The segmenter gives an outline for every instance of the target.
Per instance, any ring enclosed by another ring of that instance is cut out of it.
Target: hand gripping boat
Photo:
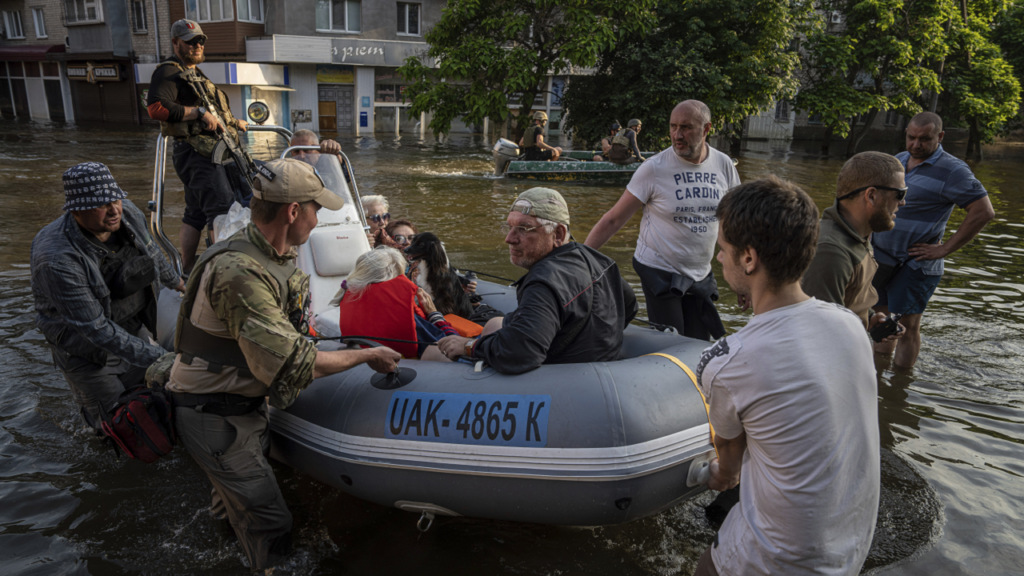
[[[693,374],[706,343],[631,325],[625,332],[622,361],[544,366],[522,375],[506,376],[480,364],[402,361],[399,373],[380,376],[364,365],[339,374],[315,380],[287,410],[271,409],[272,457],[320,481],[366,500],[421,514],[421,529],[437,514],[563,525],[608,525],[650,516],[704,491],[713,450],[705,407]],[[337,310],[327,304],[359,255],[369,249],[362,226],[363,218],[351,204],[339,212],[320,211],[320,224],[300,251],[299,265],[311,275],[311,304],[320,335],[337,335]],[[517,305],[513,289],[480,280],[477,290],[488,304],[507,312]],[[165,290],[161,296],[161,334],[165,343],[177,313],[177,294]],[[161,198],[155,198],[153,233],[175,258],[177,253],[159,226]],[[338,193],[352,201],[343,179]],[[342,344],[324,341],[321,349],[336,349]]]

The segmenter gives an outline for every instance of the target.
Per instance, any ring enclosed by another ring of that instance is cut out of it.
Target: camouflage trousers
[[[200,412],[191,407],[179,407],[175,409],[175,419],[180,441],[213,484],[214,495],[211,512],[223,507],[252,569],[261,570],[272,566],[291,551],[292,518],[266,456],[269,449],[269,423],[264,405],[252,413],[238,416],[221,416]]]

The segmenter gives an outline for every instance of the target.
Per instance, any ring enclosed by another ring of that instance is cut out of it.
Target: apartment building
[[[6,119],[19,118],[30,118],[38,120],[74,120],[74,113],[71,98],[71,88],[64,64],[51,58],[66,50],[66,31],[62,17],[62,3],[58,0],[0,0],[0,24],[2,31],[0,38],[0,116]]]

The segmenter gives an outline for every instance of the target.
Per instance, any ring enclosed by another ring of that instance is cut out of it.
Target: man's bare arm
[[[719,456],[710,463],[710,478],[707,486],[712,490],[722,491],[735,487],[739,482],[743,456],[747,443],[745,433],[741,433],[738,437],[731,439],[726,439],[719,436],[715,437],[715,447]]]
[[[314,379],[342,372],[364,363],[377,372],[382,373],[394,372],[401,357],[399,353],[387,347],[351,350],[323,351],[317,352],[313,375]]]
[[[994,209],[988,196],[984,196],[965,207],[967,214],[964,220],[953,235],[945,243],[931,244],[920,243],[912,245],[908,250],[908,255],[918,261],[943,258],[953,253],[971,241],[995,216]]]
[[[645,205],[631,193],[627,189],[612,209],[605,214],[590,232],[583,244],[594,249],[599,249],[628,222],[633,215]]]

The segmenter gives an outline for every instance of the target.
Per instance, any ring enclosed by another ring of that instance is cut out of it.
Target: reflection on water
[[[71,397],[33,323],[27,263],[31,239],[39,228],[59,215],[63,199],[60,176],[64,168],[85,160],[104,161],[135,202],[143,207],[150,194],[155,131],[148,128],[70,127],[0,121],[0,342],[0,558],[5,574],[246,573],[236,543],[207,519],[208,484],[182,450],[150,466],[113,458],[111,451],[81,431]],[[895,371],[885,359],[878,359],[883,494],[876,536],[865,570],[913,574],[954,573],[1017,574],[1024,552],[1022,536],[1024,397],[1019,385],[1022,366],[1024,216],[1024,148],[1007,146],[986,150],[987,161],[974,168],[989,191],[998,216],[976,241],[947,260],[947,272],[924,319],[924,348],[915,371]],[[284,573],[503,573],[688,574],[713,535],[702,515],[709,494],[653,517],[619,527],[565,528],[465,519],[439,519],[425,536],[416,532],[414,515],[357,500],[281,466],[275,467],[294,515],[298,552]],[[521,272],[510,264],[498,229],[514,196],[533,183],[494,178],[487,143],[479,136],[454,137],[443,144],[404,135],[342,139],[362,193],[388,195],[392,212],[443,238],[453,264],[516,279]],[[797,181],[823,207],[829,205],[842,159],[819,157],[816,144],[750,143],[737,168],[745,181],[770,173]],[[624,191],[622,185],[558,183],[570,206],[574,234],[579,240]],[[639,225],[638,216],[602,250],[614,258],[643,300],[630,261]],[[169,167],[169,213],[166,225],[175,242],[182,209],[182,188]],[[723,282],[720,309],[730,331],[748,320]],[[263,156],[282,149],[263,138],[254,145]],[[951,234],[963,217],[956,212],[949,226]]]

